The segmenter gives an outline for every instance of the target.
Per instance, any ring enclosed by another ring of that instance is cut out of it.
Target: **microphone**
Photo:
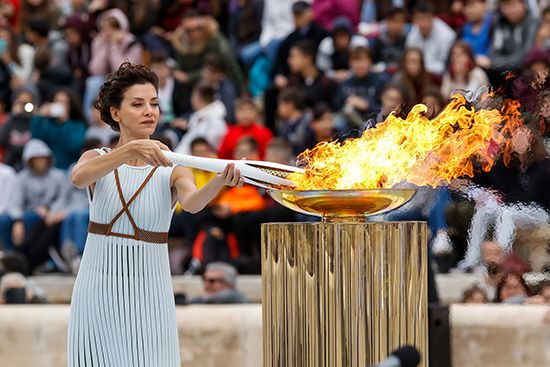
[[[399,348],[393,352],[390,356],[375,367],[417,367],[420,363],[421,356],[418,350],[412,346],[406,345]]]

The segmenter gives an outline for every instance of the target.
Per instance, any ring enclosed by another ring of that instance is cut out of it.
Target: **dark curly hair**
[[[98,97],[93,106],[100,112],[101,118],[104,122],[111,126],[114,131],[120,131],[119,123],[112,118],[110,109],[111,107],[120,108],[124,95],[125,91],[134,85],[145,84],[152,84],[158,92],[159,87],[159,83],[157,75],[147,67],[141,64],[135,64],[128,62],[124,62],[115,72],[108,74],[105,81],[100,89]]]

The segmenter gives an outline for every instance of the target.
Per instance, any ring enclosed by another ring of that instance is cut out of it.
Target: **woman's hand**
[[[135,159],[139,159],[153,166],[171,166],[171,162],[164,154],[162,150],[169,151],[168,147],[159,141],[155,140],[142,139],[140,140],[136,140],[128,143],[128,147],[131,157],[129,160]]]
[[[234,163],[229,163],[225,168],[223,172],[215,176],[214,179],[217,180],[220,186],[235,186],[242,187],[244,181],[238,169],[236,169]]]

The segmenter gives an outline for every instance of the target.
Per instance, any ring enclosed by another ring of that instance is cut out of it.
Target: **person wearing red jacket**
[[[238,141],[244,136],[251,136],[257,141],[261,160],[263,158],[266,146],[272,138],[272,131],[256,122],[258,115],[258,111],[256,106],[251,99],[241,99],[236,104],[235,117],[236,115],[236,125],[230,126],[229,127],[227,132],[223,139],[218,152],[218,157],[222,159],[234,159],[233,153]]]

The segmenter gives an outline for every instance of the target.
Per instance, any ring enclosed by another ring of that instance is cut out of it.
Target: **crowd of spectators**
[[[299,153],[322,141],[352,138],[384,121],[390,113],[405,117],[415,103],[425,103],[430,119],[438,114],[457,90],[471,99],[487,84],[499,89],[509,79],[505,71],[511,70],[529,85],[543,85],[541,98],[525,102],[541,128],[550,122],[550,96],[547,92],[550,66],[550,2],[543,0],[453,0],[445,1],[313,0],[135,0],[0,0],[0,244],[5,254],[15,253],[25,259],[26,273],[76,272],[85,244],[88,210],[86,192],[70,186],[70,170],[84,150],[117,144],[117,133],[104,123],[93,105],[103,78],[125,61],[148,64],[160,80],[159,98],[161,117],[155,137],[177,152],[226,159],[261,159],[291,165]],[[550,198],[543,185],[550,176],[544,129],[527,129],[510,165],[497,164],[496,171],[474,177],[475,184],[500,191],[498,196],[457,197],[447,189],[427,190],[412,204],[388,218],[427,219],[431,230],[431,255],[438,260],[439,272],[456,266],[466,272],[484,262],[479,250],[484,240],[507,238],[500,246],[506,254],[511,253],[515,226],[548,225]],[[233,264],[242,273],[259,273],[260,223],[297,220],[294,213],[276,204],[263,190],[247,185],[225,190],[209,207],[194,216],[177,208],[170,231],[172,269],[175,274],[203,272],[207,264],[221,261]],[[199,188],[212,177],[209,173],[193,170]],[[493,201],[504,206],[497,216],[490,208]],[[496,233],[500,224],[506,234]]]

